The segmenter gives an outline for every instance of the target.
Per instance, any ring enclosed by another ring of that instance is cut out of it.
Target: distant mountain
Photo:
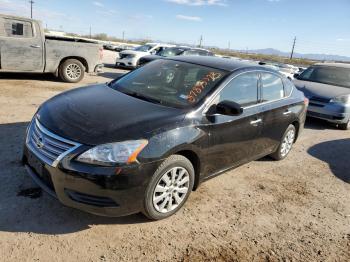
[[[294,53],[294,57],[297,58],[302,58],[315,60],[340,61],[350,62],[350,57],[344,56],[335,55],[327,54],[308,54]],[[245,53],[244,52],[260,54],[269,55],[273,55],[285,57],[289,57],[291,53],[287,52],[284,52],[276,49],[270,48],[266,48],[266,49],[246,50],[239,50],[237,51]]]

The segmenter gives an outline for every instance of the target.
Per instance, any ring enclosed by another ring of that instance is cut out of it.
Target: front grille
[[[321,97],[314,96],[309,98],[309,105],[317,106],[318,107],[322,107],[329,103],[330,99]]]
[[[128,56],[128,54],[121,54],[119,55],[121,60],[122,59],[129,57]]]
[[[35,118],[32,122],[28,130],[26,143],[29,149],[41,160],[45,163],[51,166],[55,167],[62,158],[70,152],[80,146],[80,144],[66,139],[54,134],[41,125],[39,121]]]
[[[331,100],[328,98],[326,98],[314,96],[312,98],[311,96],[309,100],[315,101],[323,103],[327,103]]]
[[[92,205],[100,207],[118,207],[118,205],[115,201],[108,197],[104,197],[98,196],[89,195],[75,191],[65,189],[65,193],[74,201],[76,201],[85,204]]]

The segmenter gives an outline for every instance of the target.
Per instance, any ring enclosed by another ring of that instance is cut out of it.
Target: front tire
[[[293,145],[295,141],[296,134],[296,130],[295,126],[291,124],[292,125],[289,125],[284,134],[278,148],[274,153],[270,155],[273,159],[277,160],[281,160],[287,157],[287,156],[291,150]]]
[[[193,188],[195,175],[193,166],[189,160],[183,156],[179,155],[171,155],[157,169],[152,177],[146,190],[144,201],[144,215],[153,220],[158,220],[166,218],[176,213],[184,204],[187,200]]]
[[[75,83],[80,81],[83,79],[85,71],[85,67],[83,65],[79,60],[73,59],[68,59],[62,63],[59,68],[59,75],[61,79],[65,82],[71,83]]]

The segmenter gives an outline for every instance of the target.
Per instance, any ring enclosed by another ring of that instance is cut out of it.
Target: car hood
[[[303,92],[304,92],[305,96],[309,98],[314,96],[329,99],[331,99],[338,96],[346,94],[350,94],[350,89],[348,88],[337,86],[308,81],[299,80],[295,79],[293,82],[298,89]]]
[[[149,54],[149,52],[145,52],[132,50],[123,50],[125,51],[121,51],[120,54],[127,55],[132,55],[130,54],[137,55],[145,55]]]
[[[147,56],[143,56],[141,59],[145,61],[151,61],[156,60],[161,58],[165,58],[164,57],[157,55],[145,55]]]
[[[37,116],[38,120],[50,131],[62,137],[87,145],[95,145],[126,140],[147,138],[151,136],[151,132],[174,125],[175,126],[184,119],[185,112],[180,109],[167,107],[138,99],[122,93],[111,88],[105,84],[90,86],[76,89],[62,93],[54,97],[43,104],[38,111]]]

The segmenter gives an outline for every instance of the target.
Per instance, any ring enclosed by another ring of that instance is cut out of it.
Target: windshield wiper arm
[[[145,96],[142,94],[135,92],[125,92],[125,94],[129,95],[136,98],[150,102],[160,104],[162,104],[162,101],[151,97]]]

